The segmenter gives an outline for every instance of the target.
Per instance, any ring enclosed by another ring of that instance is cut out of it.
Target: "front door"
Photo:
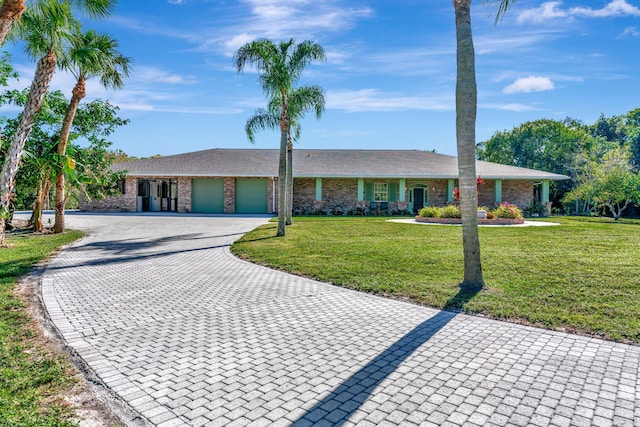
[[[150,210],[154,212],[161,211],[162,181],[150,181]]]
[[[414,188],[413,191],[413,205],[414,213],[418,213],[424,206],[425,202],[425,189],[423,188]]]

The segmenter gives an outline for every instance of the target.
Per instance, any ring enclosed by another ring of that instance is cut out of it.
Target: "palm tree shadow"
[[[456,312],[443,310],[421,323],[373,359],[295,421],[292,425],[297,426],[319,423],[324,424],[328,422],[335,426],[341,426],[364,404],[378,386],[422,345],[427,342],[453,319],[457,316]],[[463,306],[478,294],[481,289],[462,289],[444,305],[445,309],[461,310]]]

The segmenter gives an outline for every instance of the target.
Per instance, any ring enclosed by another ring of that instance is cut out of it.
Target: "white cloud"
[[[637,7],[628,3],[627,0],[612,0],[602,8],[596,9],[581,6],[568,8],[561,8],[562,1],[551,1],[543,3],[541,6],[523,11],[518,15],[517,22],[520,23],[530,22],[535,23],[540,23],[547,20],[560,18],[569,19],[579,17],[600,18],[626,16],[640,16],[640,9]]]
[[[404,96],[393,93],[387,93],[379,91],[375,89],[364,89],[352,91],[328,91],[326,97],[327,101],[326,106],[330,109],[341,110],[349,112],[382,112],[416,110],[424,110],[437,111],[452,110],[454,107],[454,100],[452,95],[437,97]]]
[[[516,103],[510,103],[506,104],[480,104],[478,108],[494,109],[510,111],[518,112],[529,111],[533,111],[538,109],[536,108],[522,104]]]
[[[507,94],[536,92],[541,91],[545,91],[554,89],[554,83],[549,77],[530,76],[525,78],[520,78],[503,89],[503,93]]]
[[[629,37],[640,37],[640,31],[637,27],[633,26],[634,27],[627,27],[617,38],[619,39]]]
[[[195,76],[182,75],[169,73],[161,69],[150,67],[136,67],[135,72],[136,81],[149,83],[172,84],[194,84],[198,82]]]
[[[239,41],[243,40],[248,41],[258,38],[268,38],[273,40],[296,39],[316,39],[319,32],[338,32],[354,27],[356,20],[372,16],[373,10],[367,7],[342,7],[332,2],[315,2],[303,0],[246,0],[242,2],[249,6],[249,13],[233,22],[226,23],[225,27],[217,28],[215,32],[216,36],[208,39],[201,44],[201,49],[208,49],[212,47],[222,46],[225,54],[229,56],[241,45]]]
[[[252,35],[247,33],[242,33],[234,36],[228,40],[224,42],[224,46],[226,54],[230,55],[243,45],[257,39],[256,35]]]

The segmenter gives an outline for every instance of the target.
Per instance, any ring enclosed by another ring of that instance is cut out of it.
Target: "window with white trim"
[[[373,193],[374,201],[379,202],[387,202],[388,200],[388,184],[386,183],[374,183],[373,186]]]

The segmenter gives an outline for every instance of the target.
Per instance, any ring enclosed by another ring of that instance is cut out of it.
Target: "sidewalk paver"
[[[91,234],[52,260],[43,280],[43,296],[49,314],[64,338],[106,384],[152,425],[166,426],[199,425],[328,425],[435,425],[470,426],[537,425],[568,426],[591,425],[640,426],[640,347],[621,344],[432,309],[368,295],[267,269],[239,260],[229,253],[230,243],[266,219],[262,218],[116,215],[77,215],[68,215],[68,226],[91,230]]]

